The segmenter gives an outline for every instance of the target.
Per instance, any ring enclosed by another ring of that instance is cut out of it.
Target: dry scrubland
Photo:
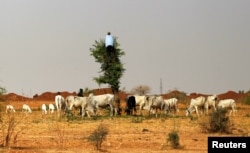
[[[8,116],[5,112],[5,104],[12,104],[18,111],[14,114],[15,122],[18,123],[14,130],[13,137],[17,135],[15,142],[10,141],[10,147],[0,148],[0,152],[30,152],[43,153],[56,152],[67,153],[82,152],[87,153],[98,152],[90,142],[86,139],[94,129],[96,129],[101,123],[107,126],[109,130],[107,138],[102,145],[102,152],[119,153],[162,153],[168,152],[195,153],[193,152],[202,153],[207,152],[207,136],[250,136],[250,106],[237,103],[238,112],[237,112],[236,116],[229,117],[232,125],[232,134],[210,133],[205,133],[201,131],[200,123],[205,123],[208,119],[208,117],[203,116],[197,119],[193,113],[194,118],[192,119],[185,116],[186,105],[182,104],[179,104],[180,112],[178,116],[174,117],[148,117],[145,113],[143,117],[126,116],[124,113],[122,116],[110,118],[104,115],[89,119],[88,118],[73,120],[68,120],[64,117],[59,118],[57,113],[53,114],[42,115],[40,107],[44,103],[49,104],[49,101],[38,101],[34,102],[1,102],[1,130],[0,137],[2,142]],[[179,133],[181,149],[173,149],[167,142],[168,134],[175,129]],[[20,109],[24,103],[29,104],[33,110],[32,114],[23,114]],[[124,107],[124,102],[122,102],[122,106]]]

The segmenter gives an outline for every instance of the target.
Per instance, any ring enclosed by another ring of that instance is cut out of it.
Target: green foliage
[[[102,123],[96,128],[98,129],[96,129],[87,137],[88,141],[92,143],[95,147],[97,150],[101,150],[102,143],[105,141],[109,131],[107,127],[108,126]]]
[[[2,95],[6,93],[7,92],[5,88],[4,87],[0,87],[0,95]]]
[[[213,132],[211,133],[217,132],[226,133],[230,133],[230,121],[228,116],[226,116],[227,112],[227,109],[222,108],[218,108],[220,109],[217,109],[217,111],[213,112],[211,115],[209,119],[208,124],[206,123],[202,123],[201,125],[202,131]]]
[[[245,99],[244,98],[244,103],[248,105],[250,105],[250,91],[249,91],[245,94],[247,95]]]
[[[180,146],[179,139],[179,135],[177,131],[174,130],[168,134],[168,137],[167,142],[170,142],[172,147],[175,149],[179,148]]]
[[[183,149],[183,145],[182,147],[179,142],[180,138],[178,133],[178,129],[176,129],[180,127],[180,124],[179,120],[175,119],[173,120],[174,122],[174,129],[169,133],[168,134],[166,140],[166,144],[163,145],[161,149],[166,149],[166,148],[169,144],[170,142],[170,146],[175,149]]]
[[[95,61],[101,65],[100,69],[100,75],[97,77],[95,77],[93,78],[96,83],[100,86],[102,84],[109,84],[114,92],[118,92],[119,90],[120,84],[120,80],[125,70],[122,63],[121,64],[120,57],[126,54],[119,48],[120,44],[117,42],[117,38],[114,39],[115,45],[114,43],[115,52],[113,57],[107,57],[104,38],[99,41],[95,41],[95,43],[91,49],[90,47],[91,57],[92,55],[95,59]]]
[[[243,98],[244,105],[245,104],[250,105],[250,90],[245,93],[246,95],[247,96]]]
[[[250,105],[250,96],[249,96],[245,98],[244,103],[248,105]]]
[[[5,88],[4,87],[0,87],[0,96],[6,93],[7,92]],[[0,97],[0,101],[4,101],[5,100]]]
[[[210,131],[213,132],[228,132],[229,128],[229,118],[227,115],[226,117],[227,109],[219,109],[213,113],[212,114],[210,120]]]

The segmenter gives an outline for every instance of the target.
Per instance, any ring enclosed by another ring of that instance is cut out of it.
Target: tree
[[[118,94],[120,86],[120,80],[123,75],[125,71],[124,64],[121,63],[120,58],[126,53],[119,48],[120,44],[117,42],[117,38],[115,36],[114,41],[114,53],[110,57],[106,54],[105,41],[104,39],[100,39],[100,41],[95,41],[92,48],[90,48],[91,56],[95,57],[95,62],[100,63],[101,67],[99,68],[102,69],[98,72],[101,74],[97,77],[93,78],[96,83],[100,86],[102,84],[107,84],[111,86],[112,91],[115,96],[117,106],[120,111],[120,101],[118,97]]]
[[[134,87],[131,91],[131,95],[132,94],[144,95],[150,93],[151,88],[149,86],[145,85],[142,85]]]
[[[4,87],[0,87],[0,95],[5,94],[6,93],[6,89]]]

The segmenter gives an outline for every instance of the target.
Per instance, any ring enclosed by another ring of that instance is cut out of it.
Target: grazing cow
[[[49,104],[49,111],[50,113],[54,113],[54,110],[55,108],[53,104]]]
[[[229,115],[231,116],[232,111],[234,116],[236,111],[237,111],[236,108],[236,104],[234,99],[223,99],[225,100],[220,100],[217,106],[218,110],[220,108],[231,108],[230,114]]]
[[[161,110],[159,111],[163,110],[164,106],[164,100],[162,96],[158,96],[152,95],[154,96],[148,96],[146,99],[145,109],[147,109],[150,115],[151,111],[154,115],[155,112],[157,118],[157,110]]]
[[[136,101],[135,96],[128,96],[126,99],[126,107],[125,111],[127,114],[128,115],[135,115],[136,111]]]
[[[42,104],[41,110],[42,108],[42,114],[47,114],[47,108],[45,104]]]
[[[15,112],[15,110],[13,106],[11,105],[6,105],[6,113],[11,112]]]
[[[213,107],[213,110],[216,111],[216,104],[218,100],[218,99],[217,95],[210,95],[212,96],[208,96],[205,103],[205,107],[208,112],[208,109],[211,107]],[[206,112],[207,114],[209,113],[207,112]]]
[[[23,103],[22,112],[28,113],[26,112],[31,113],[32,113],[32,111],[30,107],[28,106],[30,105],[24,104]]]
[[[172,108],[173,109],[175,113],[179,112],[178,106],[177,103],[178,102],[177,98],[171,98],[167,99],[164,99],[165,107],[164,105],[164,110],[168,112],[168,114],[171,113]]]
[[[89,99],[92,105],[95,106],[96,110],[99,110],[101,108],[105,108],[109,107],[110,109],[110,116],[117,115],[118,113],[118,111],[115,106],[114,95],[112,94],[95,95],[92,94],[92,93],[89,95]]]
[[[65,102],[64,97],[60,95],[56,95],[55,98],[55,104],[58,112],[62,112],[60,111],[64,109],[64,111],[66,107],[65,106]]]
[[[95,107],[91,104],[88,97],[71,96],[68,96],[66,99],[66,109],[70,111],[71,111],[73,107],[76,109],[80,109],[80,116],[81,114],[83,118],[85,116],[85,112],[90,118],[89,111],[90,111],[95,115],[96,115],[96,111]]]
[[[136,103],[136,106],[139,106],[140,114],[142,114],[142,112],[141,112],[143,109],[146,103],[146,96],[144,96],[134,95]]]
[[[189,108],[186,110],[186,116],[190,115],[193,111],[196,111],[197,116],[199,117],[198,108],[199,107],[203,108],[201,109],[206,109],[205,104],[205,97],[201,96],[194,99],[191,99]]]

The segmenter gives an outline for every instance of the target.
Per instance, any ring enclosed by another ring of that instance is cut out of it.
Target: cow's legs
[[[196,113],[199,118],[199,116],[198,109],[196,105],[195,107],[194,105]]]

